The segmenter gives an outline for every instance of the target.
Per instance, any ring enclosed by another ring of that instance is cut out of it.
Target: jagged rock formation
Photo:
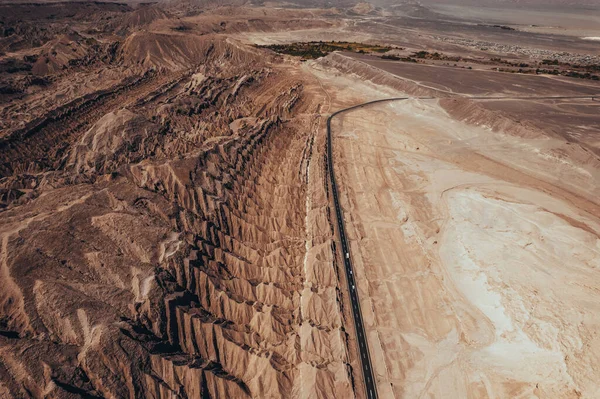
[[[332,260],[332,232],[327,218],[324,186],[308,190],[309,179],[323,173],[322,150],[314,150],[314,138],[319,126],[318,103],[304,93],[317,85],[302,75],[290,75],[278,59],[260,50],[218,37],[141,32],[132,34],[119,45],[111,62],[136,74],[117,85],[76,98],[8,133],[0,141],[2,211],[0,263],[3,285],[0,295],[0,393],[10,397],[197,397],[314,397],[353,393]]]

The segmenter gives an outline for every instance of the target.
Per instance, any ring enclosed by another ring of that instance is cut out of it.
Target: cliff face
[[[309,180],[323,178],[322,149],[315,149],[315,136],[319,128],[318,103],[309,101],[306,92],[315,84],[252,49],[210,37],[198,45],[205,51],[182,54],[170,38],[151,58],[125,51],[121,61],[145,72],[127,88],[119,87],[75,102],[33,122],[2,141],[2,182],[4,209],[0,223],[2,288],[0,295],[0,396],[19,397],[201,397],[313,397],[352,392],[339,311],[332,257],[332,232],[325,213],[327,203],[323,186]]]

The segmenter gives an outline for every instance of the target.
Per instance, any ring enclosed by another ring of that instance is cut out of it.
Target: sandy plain
[[[407,100],[368,106],[337,117],[333,125],[336,164],[364,316],[381,397],[408,398],[435,397],[546,397],[595,397],[598,393],[596,364],[600,351],[598,337],[600,297],[597,287],[600,256],[597,160],[577,159],[578,149],[565,145],[564,137],[547,135],[519,136],[472,121],[466,123],[452,116],[452,100]],[[348,104],[379,98],[407,95],[388,86],[347,82],[348,78],[316,66],[324,88],[338,93],[337,100]],[[519,101],[524,108],[542,101]],[[588,100],[587,106],[599,108]]]
[[[446,4],[430,4],[431,9],[446,16],[468,20],[478,20],[482,22],[491,22],[507,24],[529,32],[571,35],[587,34],[592,35],[600,32],[600,16],[592,8],[582,9],[541,5],[534,8],[521,8],[513,6],[497,7],[487,7],[477,8],[465,6]]]

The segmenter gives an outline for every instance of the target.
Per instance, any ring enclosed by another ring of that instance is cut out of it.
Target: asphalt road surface
[[[331,185],[340,241],[345,268],[349,294],[357,338],[358,345],[363,374],[366,390],[367,398],[372,399],[377,398],[376,384],[371,363],[368,345],[362,317],[355,279],[351,262],[349,246],[346,237],[342,210],[339,201],[339,197],[333,165],[332,145],[331,121],[336,115],[368,105],[375,103],[408,99],[406,98],[392,98],[373,101],[361,104],[335,112],[327,120],[327,149],[328,167]]]

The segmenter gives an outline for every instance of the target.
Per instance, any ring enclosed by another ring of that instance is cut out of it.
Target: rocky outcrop
[[[101,174],[117,169],[122,164],[141,161],[144,156],[143,150],[147,147],[144,142],[159,133],[160,127],[126,109],[121,109],[115,112],[108,113],[95,123],[93,127],[84,134],[80,142],[73,150],[68,162],[68,166],[72,166],[77,173],[92,173],[97,172]]]
[[[144,67],[162,65],[130,89],[126,105],[118,90],[84,100],[19,134],[31,143],[45,143],[45,150],[20,139],[18,149],[4,152],[4,184],[11,185],[7,193],[0,229],[1,242],[0,265],[4,283],[0,298],[0,393],[15,397],[169,397],[320,397],[352,392],[332,261],[331,229],[326,218],[327,201],[321,183],[322,155],[315,155],[314,136],[319,129],[318,104],[308,99],[306,78],[288,76],[283,66],[255,57],[257,51],[218,41],[208,42],[200,58],[178,58],[162,53],[145,59]],[[37,162],[37,169],[22,166],[42,150],[47,163]],[[173,61],[189,67],[171,73]]]
[[[417,84],[413,81],[402,78],[348,56],[338,53],[333,53],[325,57],[315,60],[313,65],[316,69],[331,70],[348,75],[353,76],[379,86],[388,87],[392,89],[396,92],[406,93],[407,96],[430,96],[443,97],[445,94],[434,89],[426,88]]]

